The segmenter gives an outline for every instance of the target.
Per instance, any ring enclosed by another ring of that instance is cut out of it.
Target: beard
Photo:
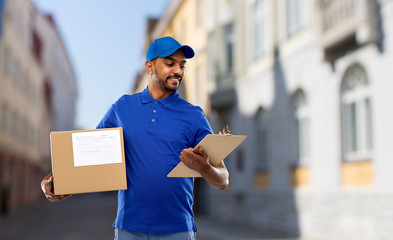
[[[177,90],[179,88],[182,81],[182,77],[181,76],[177,74],[168,76],[165,80],[162,79],[158,76],[156,68],[155,67],[154,75],[153,75],[155,83],[162,89],[168,91],[173,92]]]

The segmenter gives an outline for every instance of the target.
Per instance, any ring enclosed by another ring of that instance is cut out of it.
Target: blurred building
[[[147,50],[149,46],[154,40],[152,34],[152,32],[159,21],[159,19],[153,18],[148,18],[146,24],[145,34],[142,49],[143,47],[143,51],[141,55],[140,64],[140,70],[138,74],[134,80],[132,87],[132,93],[142,92],[146,87],[148,83],[148,75],[145,66],[145,57]]]
[[[393,176],[389,172],[391,166],[393,127],[391,123],[393,113],[390,109],[393,70],[390,66],[393,61],[393,0],[255,0],[237,1],[215,0],[208,3],[208,49],[210,97],[212,111],[210,119],[215,129],[227,123],[234,134],[246,134],[249,138],[224,161],[230,170],[231,184],[227,191],[219,192],[210,189],[208,214],[218,221],[251,225],[289,237],[299,236],[314,239],[390,239],[393,228],[393,190],[390,186]]]
[[[301,237],[307,239],[391,239],[390,234],[393,230],[393,190],[390,186],[393,177],[390,173],[393,135],[393,113],[388,105],[393,101],[391,93],[393,70],[390,66],[393,61],[393,0],[216,0],[210,1],[172,0],[161,19],[151,20],[147,30],[145,50],[154,38],[170,35],[196,49],[197,56],[187,64],[186,78],[179,92],[191,103],[199,104],[204,108],[215,132],[228,124],[233,134],[248,134],[247,140],[224,161],[230,172],[230,187],[225,191],[217,191],[200,182],[196,182],[196,206],[199,213],[204,213],[215,220],[230,224],[246,224],[283,237]],[[144,69],[138,77],[136,89],[142,90],[146,85]]]
[[[0,200],[2,213],[10,208],[37,200],[42,194],[40,188],[40,181],[50,169],[50,158],[49,135],[50,130],[62,130],[74,128],[75,108],[77,93],[76,82],[74,72],[66,50],[52,16],[40,13],[29,0],[7,0],[1,1],[0,73]]]
[[[195,50],[195,57],[191,60],[187,62],[185,77],[178,91],[181,96],[192,104],[199,106],[207,112],[209,111],[209,101],[207,89],[207,32],[205,26],[206,12],[203,10],[206,9],[206,0],[175,0],[170,1],[164,14],[160,20],[156,19],[148,19],[144,44],[144,55],[142,53],[141,66],[143,66],[140,74],[135,82],[134,92],[142,91],[147,86],[147,75],[144,67],[145,59],[145,54],[152,41],[157,38],[167,36],[171,36],[177,40],[182,44],[190,45]]]

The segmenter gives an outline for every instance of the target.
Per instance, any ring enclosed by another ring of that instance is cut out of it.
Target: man
[[[118,208],[116,220],[114,224],[115,232],[115,239],[121,240],[130,239],[195,239],[196,228],[192,211],[193,197],[193,178],[166,178],[167,174],[178,164],[179,158],[185,165],[201,174],[212,187],[224,190],[228,184],[229,174],[223,162],[215,166],[209,164],[207,155],[201,147],[198,154],[192,152],[192,148],[196,146],[204,137],[212,131],[202,109],[183,100],[176,91],[182,83],[187,59],[194,57],[194,52],[192,48],[186,45],[182,45],[170,37],[163,37],[155,40],[147,50],[145,66],[148,74],[148,86],[143,92],[131,95],[124,95],[110,108],[97,127],[98,128],[123,127],[126,161],[127,183],[129,189],[118,191]],[[49,201],[56,201],[66,199],[71,195],[56,196],[52,192],[53,177],[49,174],[41,183],[42,188]]]

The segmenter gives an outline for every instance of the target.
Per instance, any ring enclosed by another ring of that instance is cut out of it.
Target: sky
[[[145,0],[141,1],[125,0],[104,1],[100,0],[31,0],[42,13],[50,13],[54,15],[54,19],[67,50],[75,72],[78,90],[76,129],[94,129],[106,112],[115,101],[124,94],[131,93],[132,84],[137,74],[142,68],[143,42],[147,17],[160,17],[166,9],[169,0]]]

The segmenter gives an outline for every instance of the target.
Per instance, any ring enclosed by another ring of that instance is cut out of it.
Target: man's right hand
[[[68,198],[72,196],[73,195],[54,195],[53,190],[53,178],[52,173],[49,173],[41,182],[41,188],[45,196],[49,201],[54,202],[67,199]]]

